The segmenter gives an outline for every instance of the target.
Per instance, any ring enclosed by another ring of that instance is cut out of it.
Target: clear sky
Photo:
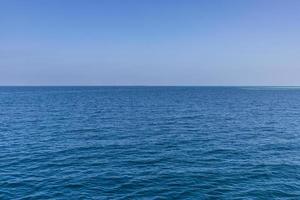
[[[300,0],[140,0],[0,0],[0,85],[300,85]]]

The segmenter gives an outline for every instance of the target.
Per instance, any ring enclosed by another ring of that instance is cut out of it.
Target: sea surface
[[[300,199],[300,88],[294,87],[0,87],[0,199],[128,199],[238,199]]]

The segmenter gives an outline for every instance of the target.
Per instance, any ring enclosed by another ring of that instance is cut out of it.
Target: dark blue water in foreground
[[[300,88],[190,87],[0,87],[0,199],[217,199],[300,199]]]

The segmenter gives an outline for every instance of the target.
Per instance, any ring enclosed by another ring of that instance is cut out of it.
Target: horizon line
[[[300,87],[300,85],[191,85],[183,85],[185,84],[179,85],[162,85],[164,84],[158,85],[143,85],[125,84],[115,85],[111,84],[95,85],[72,85],[50,85],[52,84],[46,85],[29,85],[31,84],[25,85],[26,84],[22,85],[21,84],[19,85],[0,85],[0,87]]]

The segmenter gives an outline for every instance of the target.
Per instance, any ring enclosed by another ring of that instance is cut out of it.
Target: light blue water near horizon
[[[0,199],[300,199],[300,88],[236,87],[0,87]]]

